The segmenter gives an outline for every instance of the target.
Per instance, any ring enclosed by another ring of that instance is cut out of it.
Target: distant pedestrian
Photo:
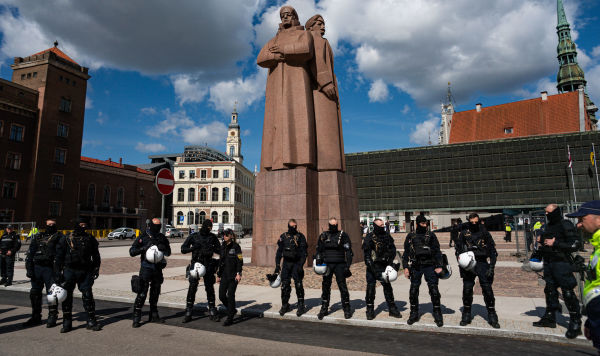
[[[0,262],[1,276],[0,285],[11,286],[13,281],[15,257],[21,246],[20,238],[14,230],[13,225],[6,225],[5,232],[0,239]]]
[[[505,226],[505,236],[504,240],[507,242],[511,242],[511,238],[512,228],[510,224],[510,223],[507,222]]]

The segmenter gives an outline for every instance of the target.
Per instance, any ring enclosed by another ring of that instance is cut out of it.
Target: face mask
[[[74,231],[76,234],[81,235],[85,233],[86,228],[78,225],[76,227],[75,225]]]
[[[418,223],[416,230],[417,233],[422,234],[426,232],[427,232],[427,227],[423,227],[419,224]]]
[[[557,208],[551,212],[546,214],[547,217],[550,224],[556,224],[560,222],[562,218],[562,216],[561,212],[559,208]]]
[[[297,226],[292,226],[288,225],[288,232],[291,234],[295,234],[297,231]]]
[[[53,234],[57,232],[57,228],[56,225],[47,225],[46,228],[46,232],[50,234]]]
[[[474,223],[469,222],[469,230],[473,233],[478,232],[480,227],[480,222]]]
[[[375,229],[373,230],[376,235],[381,235],[385,234],[385,227],[383,226],[379,226],[375,224],[374,224],[373,228]]]
[[[149,228],[152,233],[155,234],[159,233],[161,229],[161,224],[157,224],[151,223]]]
[[[335,225],[329,224],[329,231],[332,232],[337,232],[338,230],[338,224],[333,224]]]

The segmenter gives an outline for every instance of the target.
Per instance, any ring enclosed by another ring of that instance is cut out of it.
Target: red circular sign
[[[174,189],[174,177],[171,171],[167,168],[163,168],[157,173],[155,183],[158,190],[162,195],[168,195],[172,193]]]

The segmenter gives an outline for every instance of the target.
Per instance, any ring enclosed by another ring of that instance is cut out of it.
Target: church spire
[[[567,92],[576,91],[582,85],[585,89],[586,83],[583,71],[577,61],[577,53],[576,46],[571,37],[570,26],[567,20],[564,9],[563,0],[557,0],[557,32],[559,42],[557,48],[557,56],[560,67],[557,77],[557,88],[559,92]]]
[[[566,15],[564,9],[563,1],[561,0],[557,0],[557,29],[562,26],[569,26],[569,23],[567,22]]]

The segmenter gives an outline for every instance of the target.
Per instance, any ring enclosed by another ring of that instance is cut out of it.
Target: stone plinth
[[[334,216],[338,218],[340,227],[349,234],[352,240],[356,261],[362,260],[357,194],[353,177],[342,172],[318,172],[302,167],[289,170],[265,171],[258,173],[255,182],[255,194],[252,257],[252,264],[258,266],[274,266],[277,240],[281,234],[287,230],[287,221],[291,218],[296,219],[299,231],[305,234],[309,248],[308,265],[312,264],[312,259],[316,246],[317,239],[321,231],[327,228],[328,218]]]

